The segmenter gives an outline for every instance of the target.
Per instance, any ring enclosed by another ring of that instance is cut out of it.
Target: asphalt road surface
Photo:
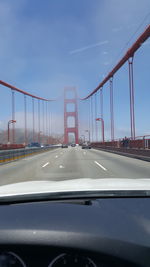
[[[150,178],[150,163],[148,162],[111,153],[92,149],[85,150],[80,147],[76,146],[77,147],[60,148],[47,152],[20,160],[2,165],[0,165],[0,185],[25,181],[40,180],[45,180],[58,181],[71,179],[86,178],[91,178],[95,179],[100,178]]]

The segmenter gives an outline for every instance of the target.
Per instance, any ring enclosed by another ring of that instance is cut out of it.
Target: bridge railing
[[[116,148],[135,149],[150,149],[150,135],[146,135],[144,136],[139,136],[134,139],[136,140],[133,140],[130,138],[117,139],[113,141],[99,142],[92,142],[92,146],[94,147],[111,148]]]
[[[0,144],[0,150],[5,150],[18,149],[25,148],[25,145],[23,144]]]

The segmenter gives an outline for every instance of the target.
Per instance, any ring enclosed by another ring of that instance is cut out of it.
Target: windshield
[[[47,190],[51,192],[53,185],[57,185],[57,191],[65,190],[70,191],[85,189],[101,189],[110,190],[110,180],[115,190],[123,180],[124,182],[121,189],[130,188],[130,182],[143,180],[148,182],[150,177],[150,125],[149,121],[150,107],[149,101],[150,97],[150,0],[141,1],[129,0],[125,1],[115,0],[94,0],[58,1],[0,0],[0,26],[1,32],[0,55],[0,89],[1,93],[0,102],[0,189],[5,185],[15,185],[11,190],[26,191],[37,188],[42,191],[42,183],[46,182]],[[24,182],[30,182],[30,186],[26,187]],[[136,185],[132,184],[132,189],[136,189]]]

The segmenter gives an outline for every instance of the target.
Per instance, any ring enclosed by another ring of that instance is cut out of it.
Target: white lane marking
[[[55,158],[58,158],[58,155],[56,155]]]
[[[63,154],[63,152],[59,153],[62,154]]]
[[[64,168],[64,166],[62,165],[60,165],[59,168]]]
[[[95,163],[105,171],[107,171],[107,169],[99,163],[96,161],[94,161]]]
[[[42,168],[47,167],[45,166],[49,165],[49,162],[48,162],[42,166]]]
[[[87,152],[83,152],[84,156],[86,153]]]

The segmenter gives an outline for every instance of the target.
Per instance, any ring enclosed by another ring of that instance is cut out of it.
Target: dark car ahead
[[[28,147],[41,147],[41,144],[37,142],[30,142],[32,143],[28,144]]]
[[[66,144],[62,144],[62,146],[60,147],[64,148],[68,148],[68,145]]]
[[[91,145],[87,143],[83,143],[82,145],[82,149],[91,149]]]
[[[71,143],[71,147],[75,147],[77,145],[73,143],[72,145]]]

